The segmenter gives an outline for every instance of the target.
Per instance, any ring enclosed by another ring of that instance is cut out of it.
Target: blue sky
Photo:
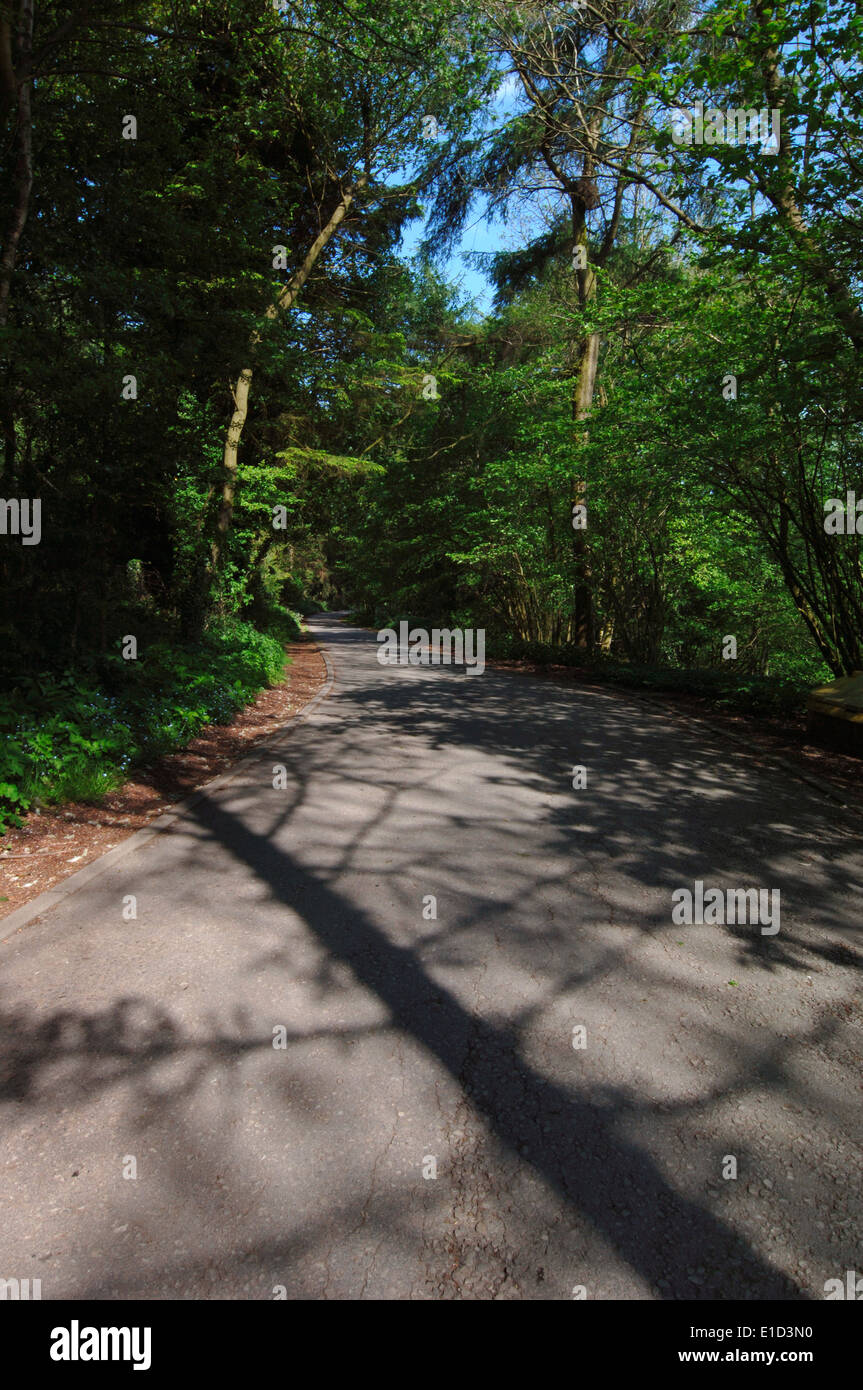
[[[482,207],[478,206],[452,254],[441,263],[441,270],[449,281],[460,286],[463,292],[474,300],[478,314],[484,315],[490,310],[493,294],[493,289],[487,277],[478,267],[470,265],[466,257],[471,252],[494,252],[501,249],[501,227],[487,224]],[[400,248],[401,254],[407,259],[414,255],[424,235],[425,219],[418,219],[404,233]]]
[[[494,253],[506,247],[505,229],[499,218],[487,220],[484,199],[477,198],[467,225],[453,253],[441,263],[441,270],[451,282],[460,286],[464,293],[475,301],[477,313],[483,315],[489,312],[494,292],[489,280],[479,267],[470,264],[467,258],[471,253],[480,252]],[[516,108],[521,89],[518,81],[512,73],[505,76],[494,97],[489,114],[495,123],[512,115]],[[425,219],[419,219],[404,232],[400,248],[401,253],[407,260],[415,253],[425,234]]]

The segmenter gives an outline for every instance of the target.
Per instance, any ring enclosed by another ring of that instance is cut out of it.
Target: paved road
[[[0,946],[0,1277],[41,1277],[43,1298],[273,1298],[476,1298],[639,1298],[822,1298],[824,1281],[861,1267],[861,1010],[858,996],[863,850],[832,804],[788,774],[760,768],[701,729],[626,695],[491,671],[379,666],[373,636],[323,616],[310,624],[334,662],[335,686],[305,722],[159,836]],[[699,880],[710,886],[781,889],[781,931],[769,937],[756,925],[673,925],[671,892]],[[572,765],[587,767],[587,787],[572,790]],[[137,898],[137,919],[122,918],[127,895]],[[284,764],[286,787],[273,787],[274,765]]]

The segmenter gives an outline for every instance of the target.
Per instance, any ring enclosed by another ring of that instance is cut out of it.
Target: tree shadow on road
[[[413,739],[446,755],[495,756],[487,790],[505,801],[511,787],[534,798],[540,831],[530,855],[547,854],[552,867],[516,858],[520,823],[511,826],[492,808],[485,824],[512,857],[506,881],[504,951],[520,970],[539,973],[546,996],[506,1015],[468,1006],[423,956],[434,946],[436,966],[468,971],[484,960],[486,930],[504,915],[499,903],[466,894],[462,864],[450,862],[476,823],[469,809],[446,797],[421,872],[433,887],[449,875],[463,908],[419,940],[392,936],[367,905],[336,885],[340,873],[398,878],[417,866],[404,827],[404,796],[434,795],[434,783],[385,765],[373,786],[367,770],[328,748],[326,732],[260,753],[262,764],[272,755],[291,769],[291,789],[267,802],[257,781],[244,801],[239,787],[202,798],[178,833],[187,838],[190,864],[209,842],[243,866],[264,900],[288,910],[309,929],[320,951],[316,984],[324,998],[336,991],[344,967],[387,1016],[386,1027],[417,1044],[445,1072],[509,1157],[533,1171],[659,1297],[682,1299],[802,1299],[809,1295],[724,1217],[678,1189],[652,1153],[625,1130],[634,1112],[651,1121],[673,1110],[690,1114],[758,1086],[777,1095],[788,1091],[794,1048],[831,1045],[837,1028],[829,1019],[789,1040],[774,1032],[758,1053],[745,1047],[730,1074],[690,1096],[659,1103],[636,1086],[561,1082],[529,1056],[524,1043],[541,1005],[626,969],[626,945],[525,914],[547,887],[565,894],[570,873],[596,871],[589,906],[604,929],[633,918],[608,885],[617,875],[654,892],[636,927],[647,938],[667,927],[671,889],[706,875],[745,887],[773,872],[792,888],[779,940],[727,927],[740,961],[769,976],[782,969],[801,973],[821,960],[847,968],[860,967],[851,943],[857,885],[843,861],[847,846],[824,836],[824,859],[836,869],[827,885],[822,867],[808,878],[793,856],[824,828],[815,811],[800,803],[788,828],[755,771],[671,727],[672,756],[653,711],[639,724],[638,706],[602,692],[580,693],[542,683],[543,721],[537,719],[535,687],[518,677],[487,674],[481,679],[444,672],[446,699],[423,683],[401,684],[385,671],[341,690],[335,724],[355,729],[346,747],[356,747],[379,717],[410,750]],[[31,1106],[83,1101],[118,1081],[131,1080],[144,1126],[160,1114],[183,1126],[186,1102],[217,1074],[231,1078],[245,1057],[272,1053],[272,1039],[238,1014],[191,1038],[160,1006],[124,998],[89,1018],[69,1010],[38,1021],[21,1008],[0,1018],[6,1065],[0,1076],[0,1098]],[[308,813],[308,788],[319,777],[331,777],[357,809],[356,824],[334,835],[312,865],[285,847],[291,822]],[[245,1252],[251,1258],[296,1259],[314,1249],[316,1222]],[[295,1041],[359,1041],[382,1026],[304,1028]],[[292,941],[274,945],[268,933],[251,967],[293,970]],[[578,761],[594,769],[593,796],[568,791],[569,768]],[[331,1222],[361,1223],[365,1215],[335,1195]],[[401,1230],[398,1195],[381,1203],[376,1217]],[[649,984],[664,1000],[685,990],[657,972]],[[379,868],[380,838],[392,837],[392,868]],[[172,1062],[179,1066],[172,1082],[157,1082],[153,1075]],[[834,925],[832,936],[813,931],[807,917]],[[217,894],[221,860],[211,868],[210,888]],[[192,1196],[206,1212],[206,1182]],[[708,827],[696,843],[690,834],[696,821]],[[305,1100],[298,1084],[293,1099],[300,1114]],[[165,1165],[165,1181],[187,1177]],[[103,1286],[91,1283],[88,1296],[105,1297]],[[218,1144],[211,1142],[208,1156],[215,1172]],[[704,798],[717,815],[704,821]]]
[[[348,964],[357,980],[386,1005],[394,1025],[420,1043],[449,1072],[501,1141],[525,1161],[596,1228],[654,1288],[664,1279],[670,1298],[693,1298],[692,1271],[706,1269],[697,1297],[712,1299],[738,1298],[793,1299],[805,1296],[788,1277],[763,1260],[729,1225],[671,1187],[649,1155],[617,1132],[614,1092],[597,1101],[575,1095],[538,1073],[520,1056],[518,1032],[469,1013],[454,995],[429,976],[414,951],[392,943],[369,916],[308,873],[269,840],[254,833],[212,799],[198,804],[195,815],[210,833],[267,884],[282,903],[298,912],[330,953]],[[624,1220],[614,1216],[623,1193],[634,1190],[639,1195],[636,1209]]]

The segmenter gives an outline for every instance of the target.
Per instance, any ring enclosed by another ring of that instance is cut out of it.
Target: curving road
[[[0,1277],[42,1278],[42,1298],[92,1298],[419,1298],[658,1299],[823,1298],[824,1282],[861,1265],[861,1014],[859,988],[863,855],[859,830],[808,784],[757,763],[710,732],[630,696],[501,672],[378,665],[374,636],[325,615],[309,623],[334,667],[333,687],[310,714],[147,843],[109,862],[98,876],[0,945]],[[781,930],[765,936],[757,925],[674,925],[671,894],[700,880],[715,887],[780,889]],[[573,765],[587,768],[587,786],[572,790]]]

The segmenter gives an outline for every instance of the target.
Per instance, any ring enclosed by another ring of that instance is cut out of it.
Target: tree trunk
[[[573,639],[577,647],[589,650],[593,640],[593,612],[592,583],[586,530],[582,529],[573,532],[573,551],[575,575],[573,594]],[[599,352],[599,334],[591,333],[582,340],[572,394],[572,411],[574,424],[576,449],[587,443],[588,435],[583,425],[591,410],[595,390]],[[584,309],[596,296],[596,274],[588,263],[583,270],[577,270],[579,305]],[[573,198],[573,223],[574,245],[587,248],[585,205]],[[571,505],[587,506],[587,479],[577,476],[572,482]]]
[[[16,85],[16,138],[17,152],[15,168],[14,203],[0,265],[0,327],[4,327],[8,320],[10,288],[20,241],[27,218],[33,181],[32,160],[32,48],[34,13],[33,0],[21,0],[18,39],[19,72],[12,71],[11,81]],[[4,93],[9,95],[11,60],[11,48],[8,19],[4,18],[0,38],[3,55],[2,61]]]
[[[789,136],[783,134],[784,97],[779,65],[779,52],[774,44],[765,50],[761,65],[766,97],[771,108],[780,112],[780,144],[777,159],[777,176],[771,180],[760,174],[758,181],[761,192],[769,199],[789,233],[811,275],[823,288],[836,318],[859,354],[863,349],[863,316],[859,305],[846,280],[815,238],[805,220],[796,199]],[[758,0],[753,8],[757,20],[765,24],[777,18],[777,5]]]
[[[233,392],[235,406],[226,435],[223,458],[223,482],[215,535],[212,547],[212,571],[218,571],[223,565],[228,535],[233,515],[237,475],[239,442],[247,416],[249,396],[253,372],[250,366],[242,369]],[[344,219],[358,191],[367,180],[362,175],[351,190],[345,191],[334,212],[313,243],[303,262],[274,301],[266,310],[266,319],[272,321],[283,311],[290,309],[298,297],[320,255]],[[262,336],[256,329],[251,338],[249,350],[252,357]]]

